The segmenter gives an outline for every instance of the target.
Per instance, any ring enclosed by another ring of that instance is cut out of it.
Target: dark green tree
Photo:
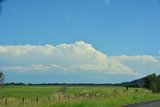
[[[151,90],[153,88],[152,85],[155,81],[156,79],[156,74],[150,74],[152,75],[148,75],[145,79],[145,86],[146,88]]]
[[[2,84],[4,79],[4,75],[1,71],[0,73],[0,84]]]
[[[149,76],[145,77],[145,87],[148,89],[153,91],[154,92],[160,92],[160,75],[158,76],[155,75],[157,74],[150,74],[152,75],[147,75]]]
[[[0,88],[1,90],[3,83],[4,79],[4,75],[1,71],[0,74]]]
[[[68,88],[68,86],[66,85],[62,85],[62,86],[58,88],[58,92],[63,95],[67,94]]]

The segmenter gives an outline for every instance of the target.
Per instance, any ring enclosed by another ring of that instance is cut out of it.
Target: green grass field
[[[120,107],[124,105],[140,102],[152,100],[156,99],[160,99],[160,94],[153,93],[150,91],[145,89],[139,88],[131,88],[130,87],[128,91],[126,91],[125,87],[119,87],[99,86],[69,86],[66,94],[64,95],[60,95],[59,97],[59,87],[62,87],[60,86],[4,86],[2,90],[1,88],[0,95],[0,107],[5,107],[3,106],[7,105],[7,107]],[[7,98],[7,103],[5,102],[6,100]],[[38,98],[38,103],[37,100],[37,96]],[[23,100],[22,100],[24,97],[24,103]],[[84,94],[85,92],[85,95],[81,95]]]

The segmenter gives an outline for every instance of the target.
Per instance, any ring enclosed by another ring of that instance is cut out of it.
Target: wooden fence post
[[[90,99],[91,95],[89,92],[89,97]]]
[[[7,106],[8,102],[7,97],[5,100],[5,107]]]
[[[68,96],[68,101],[69,99],[69,94]]]
[[[128,91],[129,87],[127,85],[126,87],[126,91]]]
[[[95,99],[96,97],[96,92],[95,94]]]
[[[49,95],[48,99],[50,103],[51,100],[51,97]]]
[[[22,102],[24,105],[25,101],[25,98],[22,98]]]
[[[36,101],[37,104],[39,102],[39,98],[37,96]]]
[[[59,103],[61,99],[61,98],[60,94],[59,97]]]

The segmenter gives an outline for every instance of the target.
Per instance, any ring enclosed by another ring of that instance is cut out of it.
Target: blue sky
[[[122,64],[132,69],[135,74],[130,76],[121,74],[122,75],[110,73],[103,75],[103,73],[96,72],[96,73],[85,72],[81,72],[77,71],[76,73],[58,74],[54,72],[50,73],[45,73],[46,78],[43,78],[42,73],[23,73],[12,72],[7,69],[6,66],[15,67],[23,66],[24,67],[34,67],[31,65],[36,64],[31,62],[29,63],[24,61],[25,64],[16,63],[18,64],[13,64],[11,63],[19,59],[8,59],[8,57],[13,55],[4,56],[2,52],[0,58],[2,63],[0,67],[6,74],[6,81],[39,82],[108,82],[113,82],[126,81],[141,77],[150,73],[154,72],[159,73],[160,67],[159,59],[160,33],[159,29],[160,27],[160,1],[158,0],[46,0],[48,1],[40,0],[34,0],[30,1],[22,0],[7,0],[2,3],[2,10],[0,16],[0,38],[1,52],[5,45],[12,46],[18,50],[17,45],[24,46],[28,45],[35,46],[42,45],[42,50],[44,45],[49,44],[54,46],[59,49],[58,45],[64,44],[69,45],[73,45],[79,49],[79,45],[83,45],[83,46],[88,48],[95,49],[94,54],[100,51],[104,55],[106,55]],[[9,49],[5,52],[13,52],[12,48],[5,47],[5,48]],[[56,60],[58,61],[63,59],[58,57]],[[51,73],[55,78],[56,79],[52,79]],[[26,79],[29,77],[33,78],[30,80]],[[148,69],[144,69],[149,65],[150,65]],[[38,80],[36,79],[37,75],[40,79]],[[145,60],[146,61],[151,61],[146,64]],[[36,63],[37,65],[41,65],[41,63]],[[81,76],[75,80],[74,77],[78,77]],[[90,43],[92,46],[87,47]],[[63,49],[62,53],[67,50]],[[56,62],[51,62],[50,64],[55,63]],[[29,76],[25,78],[26,74]],[[12,78],[15,76],[17,79]],[[46,57],[45,55],[42,57]],[[48,77],[49,79],[45,79]]]

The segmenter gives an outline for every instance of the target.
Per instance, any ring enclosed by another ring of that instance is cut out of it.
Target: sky
[[[46,0],[48,1],[40,0],[7,0],[0,3],[0,69],[5,75],[5,82],[46,83],[52,83],[56,82],[61,83],[115,83],[137,79],[152,73],[160,74],[160,30],[160,1],[158,0]]]

